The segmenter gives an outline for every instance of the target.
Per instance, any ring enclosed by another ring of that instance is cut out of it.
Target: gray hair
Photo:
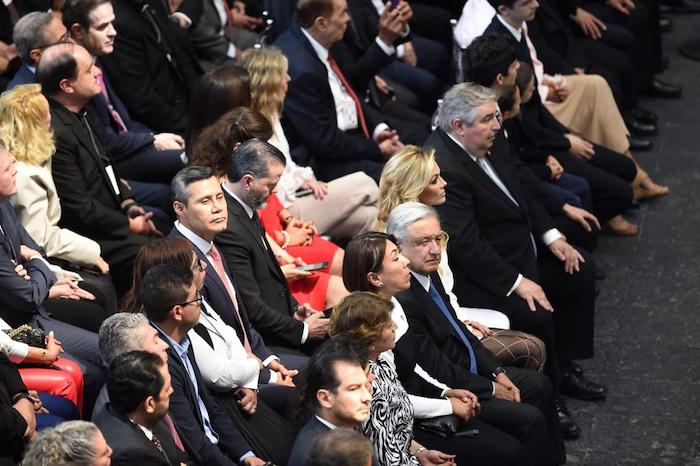
[[[171,182],[171,192],[174,201],[178,201],[187,204],[190,194],[187,188],[191,184],[200,181],[208,179],[215,176],[214,172],[210,167],[193,165],[181,169],[174,177]]]
[[[113,315],[104,320],[100,327],[98,335],[98,343],[100,356],[105,366],[109,367],[115,358],[130,351],[142,349],[142,333],[136,330],[143,325],[148,325],[148,320],[144,314],[138,313],[121,312]]]
[[[272,145],[264,141],[257,139],[249,139],[241,144],[238,148],[234,150],[228,165],[227,175],[230,182],[235,183],[241,180],[245,174],[249,174],[258,179],[268,176],[269,172],[269,164],[274,163],[286,166],[286,160],[284,154],[278,149]]]
[[[24,64],[33,65],[32,61],[29,55],[31,50],[50,45],[45,43],[44,30],[52,19],[52,12],[31,12],[19,19],[14,28],[13,37],[13,41],[18,51],[21,60]]]
[[[95,450],[95,437],[99,430],[96,425],[90,422],[78,420],[74,420],[61,423],[54,427],[39,432],[35,441],[31,442],[21,464],[25,466],[59,466],[63,465],[80,466],[90,466],[94,464],[98,454]]]
[[[487,87],[468,82],[455,85],[447,91],[443,98],[443,102],[438,112],[438,126],[444,131],[448,133],[452,131],[452,125],[455,120],[459,119],[470,125],[474,122],[476,111],[479,107],[485,104],[496,100],[496,96],[494,91]]]
[[[395,236],[400,243],[406,243],[409,238],[409,234],[408,229],[415,223],[429,217],[433,217],[439,220],[439,216],[437,212],[434,208],[418,202],[407,202],[399,205],[393,209],[388,218],[387,223],[386,233]]]

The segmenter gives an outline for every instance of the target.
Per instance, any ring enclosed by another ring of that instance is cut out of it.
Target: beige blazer
[[[62,259],[82,267],[90,267],[94,266],[101,252],[97,242],[67,229],[59,227],[58,223],[61,217],[61,208],[55,185],[51,174],[50,161],[42,166],[32,165],[22,162],[16,162],[17,176],[17,194],[11,200],[19,220],[34,240],[45,249],[47,256]]]

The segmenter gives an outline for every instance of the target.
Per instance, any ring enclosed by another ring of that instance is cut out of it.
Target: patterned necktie
[[[128,129],[119,113],[115,110],[112,104],[108,94],[106,86],[104,83],[103,73],[100,66],[95,62],[94,66],[101,70],[98,76],[98,83],[100,87],[103,96],[106,102],[109,111],[111,116],[118,128],[118,134],[128,131]]]
[[[346,79],[333,57],[329,53],[328,60],[331,68],[341,82],[346,92],[351,98],[354,101],[360,126],[361,129],[366,138],[370,139],[370,134],[367,126],[365,117],[360,100]]]
[[[433,283],[431,281],[429,289],[429,294],[433,300],[450,323],[453,328],[468,350],[470,362],[470,372],[476,374],[477,372],[477,368],[475,354],[472,346],[469,340],[455,320],[446,305]]]
[[[229,295],[229,297],[234,307],[235,313],[243,335],[243,344],[247,354],[251,354],[252,351],[242,319],[239,310],[235,292],[231,283],[226,274],[220,254],[215,246],[212,246],[208,254],[212,259],[215,271],[223,283]]]

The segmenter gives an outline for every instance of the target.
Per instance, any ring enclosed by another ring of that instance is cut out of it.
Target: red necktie
[[[217,274],[223,283],[233,304],[237,318],[241,327],[243,335],[243,342],[246,353],[251,355],[252,351],[239,310],[234,290],[231,283],[226,274],[220,254],[213,244],[208,254],[212,259],[214,268]]]
[[[328,60],[330,67],[340,80],[348,95],[351,97],[355,104],[360,127],[366,138],[370,139],[370,135],[360,101],[358,97],[346,79],[333,57],[329,53]]]
[[[176,430],[173,422],[168,413],[164,416],[164,421],[168,427],[172,437],[175,444],[184,453],[185,449],[179,436]]]

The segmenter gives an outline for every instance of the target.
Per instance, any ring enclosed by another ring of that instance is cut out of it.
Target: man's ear
[[[178,305],[176,305],[170,310],[168,318],[178,322],[182,321],[182,306]]]
[[[502,16],[506,16],[509,10],[509,8],[504,5],[501,5],[497,7],[497,12]]]
[[[332,395],[330,391],[326,389],[321,389],[317,391],[316,396],[317,400],[322,407],[327,409],[331,409],[333,404]]]
[[[149,395],[142,403],[143,404],[143,408],[147,414],[154,414],[156,405],[154,397]]]
[[[173,209],[178,217],[180,216],[185,212],[186,208],[185,204],[180,201],[173,201]]]
[[[39,61],[42,53],[41,49],[37,48],[29,50],[29,56],[32,62],[36,65]]]
[[[461,136],[464,132],[466,126],[463,120],[459,119],[456,119],[452,121],[452,131],[456,134],[460,135]]]
[[[254,176],[250,174],[245,174],[241,179],[242,185],[246,190],[250,189],[255,180]]]
[[[59,88],[63,93],[70,94],[74,93],[74,89],[72,84],[70,80],[68,79],[62,79],[59,83]]]
[[[82,43],[86,35],[86,32],[82,26],[78,23],[74,23],[69,29],[69,33],[71,38],[77,42]]]
[[[499,85],[503,85],[505,79],[502,73],[498,73],[494,80],[495,84],[501,86]]]

